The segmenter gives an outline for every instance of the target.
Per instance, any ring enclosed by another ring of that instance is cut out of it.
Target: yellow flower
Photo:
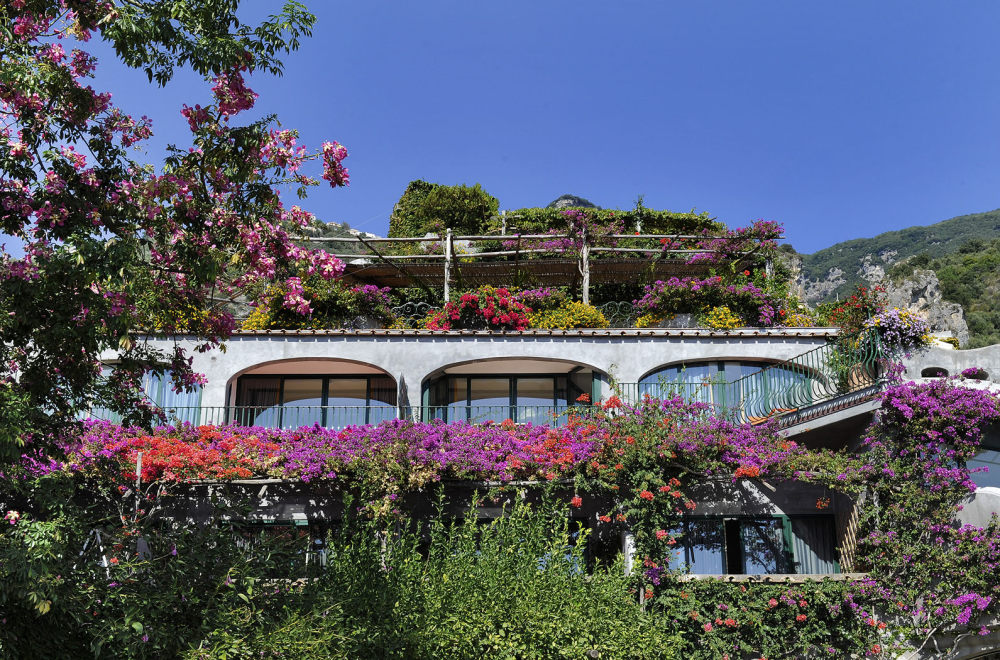
[[[705,315],[704,320],[705,324],[710,328],[727,330],[741,327],[744,325],[741,319],[728,308],[729,307],[725,305],[713,308]]]

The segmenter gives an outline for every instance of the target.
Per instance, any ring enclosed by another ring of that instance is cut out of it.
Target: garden
[[[8,503],[3,544],[4,648],[19,649],[43,620],[53,644],[119,644],[128,657],[226,657],[240,649],[307,650],[319,657],[347,657],[362,650],[404,658],[452,647],[455,657],[546,657],[553,648],[578,656],[592,650],[613,657],[880,657],[969,635],[989,635],[997,606],[1000,527],[957,527],[953,522],[958,506],[974,487],[967,464],[981,449],[984,429],[1000,419],[1000,404],[989,391],[962,387],[962,378],[891,386],[859,453],[810,449],[778,434],[776,424],[742,425],[714,417],[706,404],[649,398],[634,406],[614,397],[558,427],[512,424],[419,423],[400,420],[336,431],[314,427],[287,431],[254,427],[162,427],[149,432],[97,422],[54,439],[36,439],[20,464],[5,475],[18,497]],[[869,504],[860,508],[854,570],[864,577],[783,584],[682,579],[687,570],[673,548],[685,543],[680,522],[699,512],[698,485],[708,479],[822,486],[830,494],[815,503],[820,512],[836,494]],[[329,523],[322,541],[325,566],[303,566],[295,577],[314,576],[310,582],[265,579],[304,557],[302,543],[291,550],[289,534],[260,536],[252,553],[230,547],[245,536],[232,509],[222,504],[201,524],[171,524],[171,505],[196,483],[233,484],[250,479],[273,479],[319,489],[344,500],[343,517]],[[506,515],[490,520],[446,510],[448,484],[472,484],[487,505],[504,508]],[[633,535],[640,567],[626,576],[619,557],[591,552],[624,529]],[[533,623],[515,625],[499,621],[500,603],[515,603]],[[204,601],[189,587],[171,590],[188,576],[214,596]],[[463,612],[496,596],[485,617],[467,620]],[[294,641],[250,625],[250,621],[296,632]],[[94,529],[103,531],[105,546],[80,551]],[[597,506],[598,526],[586,527],[576,513]],[[440,502],[437,513],[413,509],[414,502]],[[643,651],[627,644],[634,638],[658,645]],[[199,603],[211,608],[208,619],[194,615]],[[614,613],[614,623],[601,622],[598,612]],[[969,574],[970,564],[988,569]]]

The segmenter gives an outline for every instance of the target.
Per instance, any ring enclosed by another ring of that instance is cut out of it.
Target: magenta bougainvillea
[[[1000,590],[1000,528],[995,522],[983,527],[954,524],[959,502],[975,488],[967,463],[981,450],[985,429],[1000,419],[1000,401],[983,387],[962,387],[961,381],[937,380],[929,383],[896,385],[885,391],[882,408],[858,453],[810,449],[780,435],[772,422],[751,427],[713,417],[707,404],[649,398],[632,407],[613,397],[569,417],[560,428],[529,425],[393,421],[335,431],[317,427],[289,430],[231,426],[163,428],[150,432],[91,422],[82,433],[63,437],[64,455],[36,451],[24,458],[22,474],[37,477],[76,476],[124,490],[134,482],[137,452],[143,451],[142,481],[164,484],[270,476],[313,484],[326,483],[364,492],[370,515],[401,515],[396,496],[448,479],[509,483],[524,479],[558,487],[569,508],[595,507],[599,524],[632,531],[641,568],[635,578],[644,598],[671,612],[683,637],[690,641],[690,657],[722,657],[751,651],[769,657],[800,653],[877,656],[940,641],[938,637],[989,634]],[[674,547],[685,538],[676,523],[700,512],[699,485],[706,481],[763,480],[773,487],[796,482],[821,486],[828,495],[816,499],[816,511],[827,509],[834,492],[862,502],[853,570],[867,574],[861,579],[788,585],[738,585],[715,580],[679,581]]]

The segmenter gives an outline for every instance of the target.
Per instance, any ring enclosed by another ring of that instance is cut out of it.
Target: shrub
[[[516,294],[516,298],[522,303],[530,308],[533,313],[538,313],[558,309],[563,303],[567,301],[567,295],[559,289],[550,287],[543,287],[543,288],[524,290]]]
[[[296,293],[283,288],[271,287],[244,322],[242,328],[246,330],[275,329],[322,329],[354,326],[361,319],[370,319],[381,325],[391,325],[395,320],[390,304],[389,287],[381,288],[373,285],[349,286],[338,280],[328,281],[318,278],[308,278],[298,293],[298,298],[294,297]],[[296,310],[296,305],[306,304],[307,314],[301,314],[302,308]]]
[[[929,345],[931,341],[928,324],[921,318],[910,312],[896,308],[891,308],[877,313],[865,322],[864,326],[867,331],[877,334],[885,347],[905,350]]]
[[[525,330],[529,325],[529,308],[517,300],[507,288],[497,288],[487,285],[461,295],[457,301],[449,301],[442,310],[434,312],[428,317],[427,328],[433,330],[472,329],[511,330]]]
[[[815,323],[812,317],[807,314],[798,312],[794,313],[788,314],[783,321],[782,325],[786,327],[815,327]]]
[[[722,305],[711,309],[702,319],[703,324],[710,328],[719,329],[732,329],[740,327],[744,325],[741,319],[730,310],[728,306]]]
[[[766,327],[775,325],[786,313],[784,299],[749,281],[726,284],[720,276],[712,276],[704,279],[675,277],[646,286],[644,296],[635,302],[636,308],[644,313],[660,316],[679,313],[700,313],[719,306],[727,306],[731,313],[750,323]]]
[[[859,286],[851,296],[845,300],[834,303],[826,303],[818,306],[818,313],[822,321],[829,325],[842,328],[843,334],[851,335],[860,332],[864,327],[867,320],[882,311],[885,307],[885,288],[880,286],[870,287]]]
[[[602,328],[610,326],[607,319],[595,306],[574,301],[565,301],[557,309],[530,313],[529,318],[531,327],[542,329]]]
[[[470,187],[463,185],[448,186],[417,180],[410,183],[397,203],[390,218],[389,237],[418,237],[430,233],[443,233],[447,227],[460,234],[478,234],[486,229],[488,221],[498,213],[499,202],[478,184]]]

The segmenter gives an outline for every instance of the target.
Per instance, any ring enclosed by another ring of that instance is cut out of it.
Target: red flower
[[[640,498],[645,499],[650,501],[654,499],[654,494],[651,492],[647,490],[643,490],[639,495]]]
[[[590,395],[585,393],[577,397],[576,401],[582,403],[590,403]]]
[[[743,274],[749,277],[751,273],[750,272],[749,270],[745,270]]]
[[[615,394],[602,404],[603,409],[606,410],[618,408],[622,405],[620,400]]]
[[[656,531],[656,537],[658,540],[662,540],[668,536],[668,532],[662,529]]]
[[[807,615],[804,614],[800,614],[795,617],[797,622],[803,622],[807,620]]]
[[[574,507],[578,508],[582,506],[583,501],[581,497],[579,496],[575,496],[570,500],[570,504]]]

